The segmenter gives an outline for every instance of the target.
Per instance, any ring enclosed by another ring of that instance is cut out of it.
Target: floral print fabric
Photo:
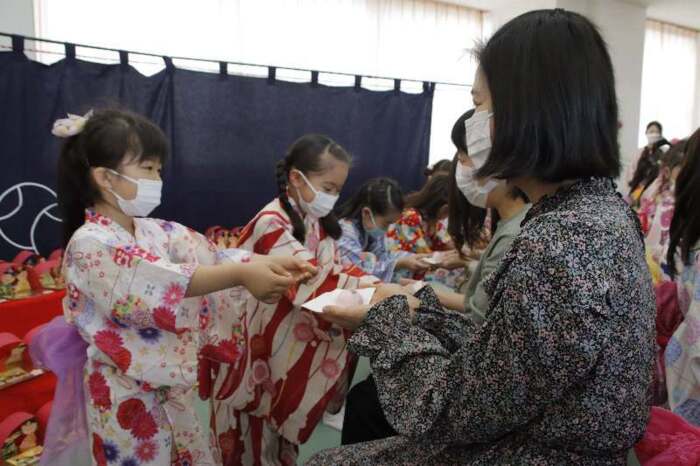
[[[405,297],[395,296],[373,307],[350,341],[350,350],[369,357],[385,416],[400,436],[329,450],[316,455],[308,465],[493,465],[497,464],[578,465],[624,465],[627,452],[642,436],[649,416],[648,396],[654,356],[654,298],[637,219],[616,192],[610,179],[582,180],[535,204],[524,221],[521,233],[485,286],[491,297],[491,308],[481,329],[463,315],[443,309],[429,286],[418,292],[421,304],[412,322]]]
[[[201,298],[184,298],[190,279],[198,264],[214,264],[219,260],[215,248],[202,236],[176,223],[144,218],[135,219],[135,237],[109,218],[88,211],[86,222],[73,236],[66,250],[64,269],[68,291],[64,303],[65,320],[74,324],[89,345],[84,379],[87,405],[87,416],[94,465],[160,465],[169,464],[210,465],[218,463],[210,446],[209,435],[198,420],[193,408],[197,375],[197,353],[215,337],[210,331],[216,319],[232,312],[232,302],[224,292]],[[249,260],[250,253],[230,252],[230,260]]]
[[[348,266],[355,266],[385,282],[391,282],[393,277],[397,260],[401,257],[409,253],[401,251],[390,252],[387,250],[385,238],[376,239],[370,237],[360,230],[359,222],[355,220],[343,219],[340,223],[342,230],[342,235],[338,242],[338,247],[342,263]]]
[[[447,251],[453,249],[452,241],[447,232],[447,219],[437,221],[432,232],[418,210],[410,208],[404,211],[398,221],[389,227],[386,237],[388,250],[397,252],[402,251],[417,254],[428,254],[438,251]],[[453,290],[457,288],[465,279],[464,269],[450,270],[440,268],[426,273],[414,273],[404,270],[397,270],[394,277],[394,281],[403,278],[409,278],[439,283]]]
[[[678,268],[682,271],[678,279],[678,298],[680,310],[684,316],[683,322],[679,326],[666,346],[665,355],[666,379],[671,410],[684,418],[690,423],[696,426],[700,426],[700,374],[697,369],[700,361],[700,243],[691,252],[691,256],[686,264]]]

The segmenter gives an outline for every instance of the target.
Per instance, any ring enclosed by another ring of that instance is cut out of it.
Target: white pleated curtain
[[[645,130],[647,123],[653,120],[660,121],[664,127],[664,133],[667,139],[684,138],[690,135],[700,124],[700,32],[656,21],[648,20],[646,24],[641,96],[639,146],[646,145]]]
[[[87,0],[35,0],[35,9],[37,36],[65,41],[175,56],[181,56],[386,77],[471,84],[476,69],[470,50],[483,38],[483,15],[481,11],[451,4],[419,0],[124,0],[118,2]],[[468,87],[436,86],[431,137],[431,160],[449,157],[455,152],[448,137],[453,121],[471,105]],[[152,57],[130,56],[130,62],[144,74],[152,74],[162,69],[163,64]],[[114,61],[118,58],[114,53],[78,48],[76,53],[95,60]],[[218,72],[218,63],[185,62],[175,60],[175,66]],[[353,78],[320,74],[318,82],[331,85],[352,85]],[[54,54],[39,54],[40,61],[49,62],[62,58],[60,47],[42,46],[45,51],[54,50]],[[309,74],[278,70],[278,79],[309,80]],[[394,82],[363,80],[363,86],[373,89],[390,89]],[[265,75],[265,69],[245,69],[229,66],[229,72]],[[422,83],[402,83],[402,89],[411,92],[421,92]]]

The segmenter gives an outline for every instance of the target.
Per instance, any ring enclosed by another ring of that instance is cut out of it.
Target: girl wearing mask
[[[675,184],[685,158],[684,152],[687,142],[685,140],[677,143],[661,157],[659,171],[659,175],[649,188],[649,196],[643,196],[638,214],[642,228],[646,236],[645,241],[648,257],[656,267],[661,267],[664,281],[668,279],[666,261],[667,250],[669,239],[669,231],[675,203]],[[653,275],[655,281],[659,278]]]
[[[468,147],[470,157],[488,151],[474,178],[488,180],[479,190],[502,179],[521,189],[533,203],[521,226],[522,230],[484,286],[490,298],[486,321],[478,329],[469,318],[443,308],[429,286],[413,296],[401,290],[378,289],[372,306],[326,307],[323,317],[354,330],[348,348],[357,354],[369,357],[384,414],[398,436],[334,449],[315,455],[309,465],[461,464],[466,465],[519,464],[557,465],[570,464],[609,466],[625,464],[627,452],[644,433],[649,415],[648,395],[654,358],[655,302],[637,217],[615,191],[613,179],[619,175],[618,117],[613,68],[606,46],[596,27],[582,15],[560,9],[531,11],[508,22],[491,37],[478,55],[481,85],[472,89],[476,111],[467,131],[475,133]]]
[[[351,371],[345,331],[300,306],[319,295],[337,288],[353,289],[377,283],[378,279],[363,272],[359,267],[341,265],[336,241],[341,237],[341,229],[333,209],[348,175],[351,159],[342,147],[326,136],[313,134],[301,137],[290,148],[286,156],[278,163],[276,172],[279,196],[262,209],[243,230],[238,244],[242,249],[269,257],[295,257],[309,262],[318,268],[318,275],[313,279],[292,287],[277,304],[268,304],[252,298],[245,305],[241,338],[249,349],[242,364],[216,368],[217,377],[213,392],[215,433],[223,454],[224,464],[295,464],[299,444],[307,441],[326,409],[336,412],[342,405]]]
[[[397,270],[395,281],[407,278],[433,283],[449,290],[455,290],[464,278],[464,262],[456,251],[447,231],[447,227],[449,175],[445,173],[435,173],[426,183],[421,190],[406,196],[406,207],[398,220],[390,226],[387,232],[386,239],[389,250],[396,252],[406,252],[414,254],[420,254],[424,257],[431,256],[435,252],[443,252],[439,263],[430,271],[428,263],[421,270]]]
[[[476,171],[484,164],[488,149],[479,151],[478,142],[483,136],[478,133],[485,128],[479,124],[478,119],[472,119],[475,110],[470,110],[460,117],[454,125],[452,136],[457,151],[453,182],[450,189],[455,191],[450,198],[450,232],[455,241],[457,250],[461,250],[466,238],[472,247],[482,236],[486,209],[491,209],[493,222],[496,226],[491,239],[481,256],[466,285],[464,293],[456,293],[438,289],[434,290],[444,307],[463,312],[479,326],[484,322],[489,306],[489,297],[485,289],[485,283],[492,272],[496,270],[506,252],[520,232],[520,226],[530,207],[524,194],[517,188],[505,182],[485,180],[475,176]],[[475,92],[479,93],[484,83],[478,76],[474,84]]]
[[[60,379],[41,464],[76,465],[90,460],[97,465],[142,463],[216,465],[208,439],[193,408],[199,355],[235,362],[243,350],[238,339],[217,332],[221,324],[230,326],[238,320],[234,297],[242,290],[219,291],[242,285],[264,302],[275,302],[295,281],[291,273],[311,273],[315,269],[297,258],[269,259],[238,250],[219,251],[201,235],[176,223],[146,217],[160,204],[162,184],[160,172],[167,155],[167,142],[161,130],[145,118],[127,111],[101,110],[80,118],[75,116],[55,122],[53,133],[65,139],[58,163],[58,201],[64,223],[66,248],[63,273],[67,287],[63,318],[57,318],[37,335],[30,351],[41,364],[55,371]],[[226,352],[208,343],[214,341],[231,350]]]
[[[697,329],[700,328],[700,217],[698,213],[700,209],[700,128],[689,139],[686,146],[686,158],[676,181],[675,198],[675,209],[670,228],[670,240],[668,249],[667,260],[671,275],[678,285],[678,299],[683,320],[666,347],[665,356],[667,384],[670,408],[695,426],[700,426],[700,378],[697,371],[700,346]]]
[[[401,269],[414,272],[427,270],[430,266],[420,260],[427,255],[419,255],[406,252],[389,252],[386,247],[385,234],[390,225],[398,220],[404,205],[403,194],[397,182],[388,178],[377,178],[368,181],[341,207],[339,213],[342,235],[338,242],[341,259],[348,266],[354,265],[385,282],[391,282],[395,271]]]

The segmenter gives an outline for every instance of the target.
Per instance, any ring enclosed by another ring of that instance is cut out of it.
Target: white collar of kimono
[[[110,221],[106,224],[99,221],[92,221],[92,223],[110,231],[116,235],[120,242],[132,243],[136,243],[136,237],[140,229],[139,226],[140,218],[134,218],[134,236],[117,222],[110,218],[92,211],[88,209],[86,212],[86,218],[91,216],[99,218],[104,218]]]

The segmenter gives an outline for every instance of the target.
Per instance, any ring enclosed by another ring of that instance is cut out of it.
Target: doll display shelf
[[[13,334],[17,336],[24,336],[33,329],[52,320],[56,316],[62,315],[62,300],[65,295],[65,290],[42,293],[20,300],[10,300],[0,303],[0,332]],[[54,374],[47,372],[32,372],[36,369],[31,368],[26,375],[10,381],[0,389],[0,422],[10,415],[15,412],[25,412],[34,413],[46,403],[53,399],[56,380]]]

